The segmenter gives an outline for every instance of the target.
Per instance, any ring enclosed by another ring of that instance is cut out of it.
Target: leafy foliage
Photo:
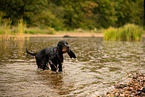
[[[142,38],[143,28],[133,24],[126,24],[126,25],[117,29],[118,28],[112,28],[112,27],[107,29],[104,34],[104,39],[107,40],[117,41],[115,40],[120,41],[138,41],[142,40]]]
[[[13,25],[17,25],[18,21],[22,18],[27,24],[27,26],[36,26],[44,28],[51,27],[49,28],[53,28],[56,30],[70,29],[79,28],[86,29],[103,28],[107,28],[111,26],[118,27],[125,25],[127,23],[134,23],[140,25],[142,25],[144,21],[143,22],[144,15],[143,17],[144,9],[144,0],[0,0],[0,18],[5,19],[11,18],[12,22]]]

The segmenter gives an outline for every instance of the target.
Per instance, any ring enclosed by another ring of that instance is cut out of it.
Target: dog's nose
[[[69,46],[66,47],[69,49]]]

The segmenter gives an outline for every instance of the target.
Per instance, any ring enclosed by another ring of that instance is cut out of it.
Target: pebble
[[[144,97],[145,97],[145,91],[144,93],[145,87],[145,74],[139,73],[134,73],[132,74],[127,74],[129,75],[127,76],[132,78],[130,82],[126,84],[122,83],[114,85],[115,87],[113,91],[111,92],[107,92],[106,96],[109,97],[113,97],[109,95],[113,95],[115,97],[141,97],[139,96]]]

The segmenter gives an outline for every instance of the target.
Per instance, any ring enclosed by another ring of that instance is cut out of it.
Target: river
[[[75,97],[79,96],[86,97],[94,97],[100,95],[104,95],[108,91],[112,91],[115,83],[124,83],[129,82],[128,74],[136,72],[139,73],[145,73],[145,38],[140,42],[125,42],[105,41],[101,38],[94,37],[90,38],[47,38],[37,37],[35,38],[31,38],[26,41],[0,41],[0,97],[6,96],[17,97],[59,97],[63,96]],[[46,47],[52,47],[57,45],[60,40],[64,40],[68,42],[72,51],[74,51],[78,59],[70,59],[68,55],[64,53],[63,72],[60,73],[49,70],[42,71],[38,70],[35,62],[35,58],[31,56],[26,54],[25,48],[27,47],[29,51],[33,52],[37,52]]]

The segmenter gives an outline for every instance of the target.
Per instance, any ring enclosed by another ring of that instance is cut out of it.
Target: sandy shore
[[[70,36],[71,37],[103,37],[104,36],[103,33],[56,33],[54,34],[28,34],[30,35],[26,34],[25,33],[26,38],[27,36],[32,37],[62,37],[66,35]],[[142,37],[145,37],[145,34],[143,34]]]
[[[104,36],[103,33],[57,33],[53,34],[25,34],[25,37],[63,37],[67,35],[67,36],[74,37],[103,37]],[[145,37],[145,34],[143,34],[142,37]],[[14,35],[11,35],[11,37],[14,37]],[[0,36],[1,38],[1,34]]]
[[[27,35],[27,34],[24,36],[28,37],[26,36],[33,37],[62,37],[66,35],[70,36],[71,37],[103,37],[103,33],[58,33],[54,34],[31,34]]]

